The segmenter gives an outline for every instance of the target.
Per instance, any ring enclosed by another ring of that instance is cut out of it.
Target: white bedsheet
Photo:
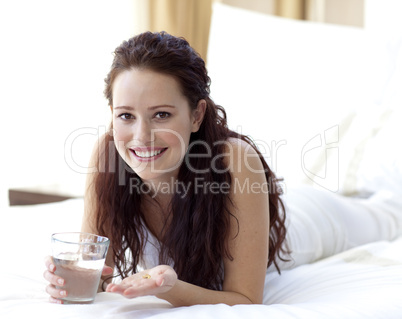
[[[264,305],[239,305],[231,307],[222,304],[216,305],[201,305],[189,307],[172,308],[170,304],[154,297],[145,297],[129,300],[117,295],[99,292],[93,305],[56,305],[48,303],[48,297],[44,290],[46,283],[42,276],[44,270],[43,259],[49,252],[50,235],[54,232],[79,230],[83,207],[83,200],[71,200],[61,203],[24,207],[12,207],[0,213],[0,239],[3,246],[0,270],[2,278],[0,286],[0,318],[28,318],[34,315],[43,318],[186,318],[354,318],[402,318],[402,238],[391,241],[381,241],[361,246],[320,261],[284,271],[279,275],[275,273],[269,273],[266,278],[264,300]]]

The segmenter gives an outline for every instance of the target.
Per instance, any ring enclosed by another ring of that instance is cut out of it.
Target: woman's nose
[[[149,121],[143,120],[137,120],[137,122],[135,126],[133,134],[134,140],[136,140],[142,143],[142,144],[146,144],[152,142],[153,138],[152,129],[150,124]]]

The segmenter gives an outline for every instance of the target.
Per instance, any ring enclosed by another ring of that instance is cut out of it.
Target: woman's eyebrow
[[[175,108],[175,106],[171,105],[164,104],[162,105],[157,105],[148,107],[149,110],[154,110],[160,108],[168,107],[169,108]],[[130,106],[117,106],[113,108],[116,109],[122,109],[131,110],[135,110],[135,108]]]
[[[160,108],[168,107],[169,108],[174,108],[176,107],[172,105],[162,104],[164,105],[160,105],[152,106],[148,107],[149,110],[154,110]]]
[[[113,108],[116,109],[121,109],[134,110],[134,108],[130,106],[117,106]]]

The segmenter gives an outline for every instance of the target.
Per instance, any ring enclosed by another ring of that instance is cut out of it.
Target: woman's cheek
[[[124,128],[122,125],[115,122],[113,122],[113,128],[114,132],[113,133],[115,142],[116,141],[120,141],[125,143],[123,144],[127,144],[129,141],[130,137],[129,130]]]
[[[186,153],[189,142],[189,138],[183,137],[183,135],[178,132],[173,132],[175,133],[166,133],[162,138],[168,146],[175,149],[175,151],[180,158],[184,157],[185,153]]]
[[[113,136],[116,149],[117,149],[121,156],[123,156],[123,154],[125,154],[126,149],[125,145],[129,142],[127,134],[126,134],[117,128],[117,130],[115,126]]]

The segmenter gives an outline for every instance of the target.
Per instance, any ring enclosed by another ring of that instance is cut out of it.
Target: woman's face
[[[182,94],[178,83],[173,77],[163,74],[148,70],[131,69],[120,73],[115,79],[113,85],[113,115],[114,141],[119,154],[134,171],[140,176],[143,181],[171,181],[171,176],[175,178],[188,147],[191,133],[197,131],[201,123],[197,110],[192,111],[187,100]]]

